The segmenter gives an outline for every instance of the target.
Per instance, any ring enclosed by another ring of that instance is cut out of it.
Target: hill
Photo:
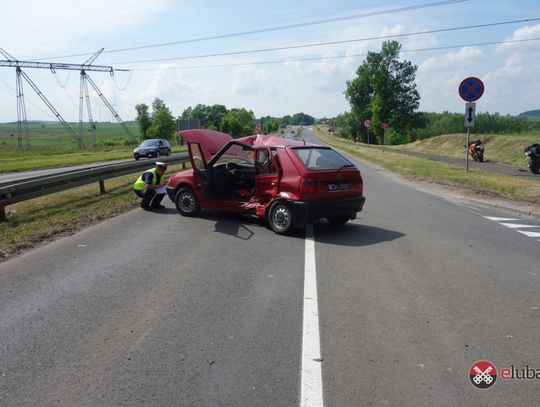
[[[470,140],[481,139],[484,144],[486,161],[503,164],[522,166],[527,162],[523,152],[524,148],[535,142],[540,142],[540,135],[536,134],[502,135],[476,135],[473,133]],[[444,135],[422,140],[407,144],[394,147],[394,148],[433,154],[455,157],[465,157],[465,150],[466,136],[462,134],[453,134],[449,135]]]
[[[520,118],[524,118],[528,120],[529,121],[533,121],[535,122],[540,121],[540,109],[535,109],[537,110],[532,110],[521,113],[516,117]]]

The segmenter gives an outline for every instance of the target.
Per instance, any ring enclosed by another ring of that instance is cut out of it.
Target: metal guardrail
[[[135,161],[105,165],[99,165],[94,167],[77,170],[73,170],[49,175],[31,177],[9,182],[0,183],[0,221],[6,221],[6,216],[5,207],[9,205],[43,196],[96,182],[99,182],[100,188],[100,193],[106,193],[104,182],[107,179],[129,174],[147,169],[153,165],[153,161]],[[173,164],[190,162],[188,153],[182,153],[167,157],[160,157],[159,161]]]

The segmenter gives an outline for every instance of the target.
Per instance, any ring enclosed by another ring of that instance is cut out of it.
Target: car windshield
[[[158,145],[158,141],[156,140],[146,140],[142,142],[139,147],[154,147]]]
[[[355,167],[352,163],[332,149],[321,147],[301,147],[292,149],[307,169],[312,170],[333,169],[337,169],[349,167]]]
[[[237,144],[232,144],[227,149],[220,157],[215,164],[222,164],[232,162],[239,164],[248,164],[253,165],[254,163],[252,156],[252,148],[248,146],[241,146]]]

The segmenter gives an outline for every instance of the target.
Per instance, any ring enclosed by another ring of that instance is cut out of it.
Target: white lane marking
[[[506,218],[496,217],[482,216],[485,218],[490,220],[499,222],[500,221],[517,221],[521,219],[511,218]]]
[[[536,232],[523,231],[517,230],[517,232],[518,232],[525,235],[529,237],[535,237],[533,238],[540,237],[540,233]]]
[[[520,224],[516,224],[499,222],[500,224],[509,228],[515,229],[524,228],[536,228],[540,227],[540,226],[534,225]]]
[[[320,344],[319,326],[318,303],[315,252],[315,244],[313,230],[313,226],[309,223],[306,227],[305,248],[305,267],[304,286],[303,319],[302,356],[300,407],[321,407],[324,405],[323,401],[321,359]]]

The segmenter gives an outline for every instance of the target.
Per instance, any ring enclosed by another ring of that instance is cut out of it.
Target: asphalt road
[[[236,215],[207,213],[193,219],[179,217],[168,200],[167,209],[158,214],[135,210],[0,264],[0,406],[300,406],[302,318],[305,246],[304,236],[278,237],[263,224]],[[540,222],[489,209],[461,206],[394,180],[385,172],[358,162],[365,179],[366,207],[360,218],[338,229],[323,222],[314,226],[320,333],[323,398],[325,406],[480,406],[503,405],[537,406],[540,398],[540,380],[503,380],[500,376],[493,387],[481,390],[472,386],[468,372],[475,361],[489,360],[499,368],[540,368],[540,296],[540,235]]]

